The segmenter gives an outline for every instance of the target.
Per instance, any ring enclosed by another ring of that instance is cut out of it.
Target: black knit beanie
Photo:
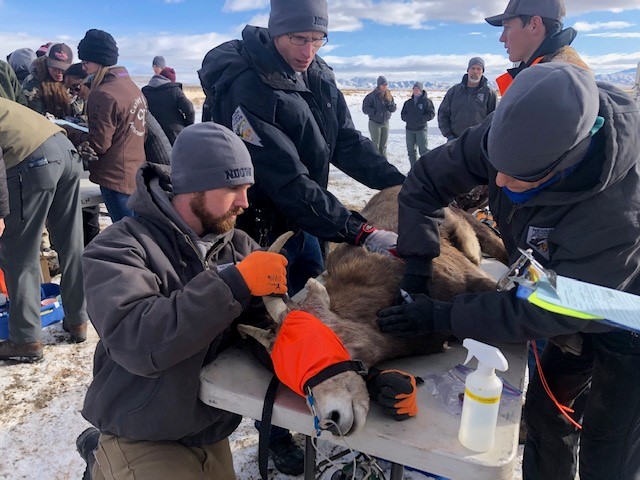
[[[104,31],[96,29],[91,29],[86,32],[85,36],[80,42],[78,46],[78,55],[81,60],[93,62],[105,66],[112,66],[116,64],[118,60],[118,48],[114,39],[110,34]]]

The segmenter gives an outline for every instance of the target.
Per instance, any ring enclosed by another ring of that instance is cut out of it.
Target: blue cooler
[[[40,314],[42,327],[61,321],[64,317],[64,311],[60,294],[60,289],[59,285],[51,283],[46,283],[41,285],[41,301],[48,299],[55,299],[55,302],[41,306]],[[8,300],[5,304],[0,306],[0,339],[7,339],[9,336],[9,329],[8,325],[9,315],[9,304]]]

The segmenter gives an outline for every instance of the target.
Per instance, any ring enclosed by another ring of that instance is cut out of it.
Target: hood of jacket
[[[629,96],[612,85],[598,82],[599,92],[599,115],[605,119],[601,129],[593,138],[592,143],[601,142],[600,151],[592,157],[588,155],[568,177],[544,190],[526,203],[529,205],[563,205],[581,202],[612,186],[626,176],[630,169],[635,168],[640,156],[640,124],[638,112],[639,108]]]
[[[200,80],[205,91],[213,91],[222,92],[244,71],[251,68],[256,72],[264,83],[275,89],[295,91],[308,91],[306,85],[298,80],[295,72],[285,61],[279,53],[270,37],[267,29],[248,25],[244,29],[242,33],[242,41],[237,40],[229,41],[210,51],[203,61],[203,68],[198,71]],[[325,62],[317,55],[316,55],[308,70],[326,66]]]
[[[157,74],[150,79],[148,86],[154,88],[156,88],[169,83],[173,83],[169,79],[161,75]]]

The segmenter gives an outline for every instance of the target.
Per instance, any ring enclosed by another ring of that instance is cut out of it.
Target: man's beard
[[[469,83],[478,84],[480,82],[481,78],[482,77],[477,77],[479,78],[475,79],[469,76],[468,79]]]
[[[229,211],[222,216],[217,217],[208,212],[206,208],[204,194],[200,193],[194,196],[190,202],[190,207],[193,213],[198,219],[202,225],[203,231],[203,236],[209,234],[220,234],[228,232],[235,227],[236,221],[235,216],[242,214],[244,210],[240,207],[231,208]]]

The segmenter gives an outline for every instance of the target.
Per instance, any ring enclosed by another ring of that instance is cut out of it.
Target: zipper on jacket
[[[521,209],[522,204],[514,204],[507,218],[506,223],[509,224],[510,224],[513,217],[516,212],[520,207]]]
[[[24,210],[23,189],[23,181],[22,172],[20,171],[18,172],[19,186],[20,208],[20,221],[21,223],[25,223],[24,216]]]

